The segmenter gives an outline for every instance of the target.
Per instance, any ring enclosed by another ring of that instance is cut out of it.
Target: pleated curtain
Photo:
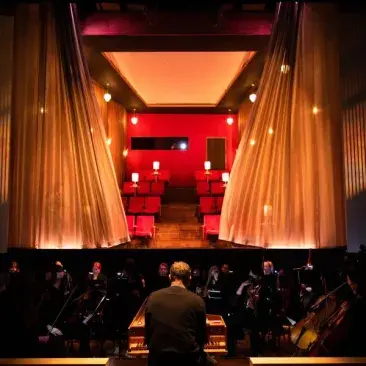
[[[129,241],[127,226],[111,155],[104,128],[102,115],[96,99],[81,43],[76,10],[73,4],[61,2],[46,2],[37,4],[18,4],[15,16],[13,99],[12,108],[9,245],[13,247],[49,249],[66,248],[105,248]]]
[[[324,248],[346,246],[344,181],[343,173],[341,109],[339,90],[338,11],[336,4],[319,4],[300,2],[283,2],[278,4],[266,62],[251,115],[244,129],[224,199],[220,227],[220,239],[243,245],[270,248]]]

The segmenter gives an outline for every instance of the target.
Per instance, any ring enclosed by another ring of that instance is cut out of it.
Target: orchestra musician
[[[191,270],[188,264],[181,262],[175,262],[171,267],[169,276],[171,283],[170,288],[165,288],[151,294],[146,306],[145,317],[146,342],[149,350],[149,365],[200,365],[204,356],[204,345],[206,338],[206,313],[204,301],[198,296],[187,289],[191,278]]]

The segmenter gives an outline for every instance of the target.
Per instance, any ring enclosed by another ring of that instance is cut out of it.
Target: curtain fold
[[[74,4],[56,2],[36,4],[20,4],[17,8],[15,18],[14,70],[13,91],[11,148],[12,153],[9,246],[16,247],[51,249],[60,248],[85,248],[108,247],[129,241],[127,225],[101,115],[83,53]]]
[[[11,105],[12,83],[12,69],[13,29],[13,17],[7,16],[0,16],[0,43],[2,46],[2,53],[0,59],[0,253],[7,252],[8,242],[9,201],[9,176],[10,154],[10,140],[11,118]]]
[[[220,239],[240,244],[272,248],[319,248],[345,246],[345,227],[342,152],[342,135],[339,90],[339,78],[337,32],[337,7],[333,4],[320,4],[283,2],[278,4],[267,59],[251,115],[240,143],[225,196],[220,225]]]

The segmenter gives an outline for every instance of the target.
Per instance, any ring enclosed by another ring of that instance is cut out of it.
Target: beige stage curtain
[[[309,4],[290,2],[278,3],[268,56],[251,116],[243,134],[224,199],[220,228],[220,239],[241,244],[272,248],[325,248],[346,246],[344,200],[341,118],[339,92],[339,78],[337,32],[337,7],[333,4]]]
[[[82,49],[74,5],[62,2],[48,2],[37,4],[20,4],[17,8],[15,18],[13,102],[11,148],[11,186],[9,245],[15,247],[50,249],[61,248],[89,248],[108,247],[129,241],[127,226],[116,178],[100,112]]]
[[[98,103],[102,112],[104,128],[106,132],[107,140],[110,139],[110,150],[119,187],[122,189],[126,158],[123,154],[127,146],[127,135],[126,131],[127,125],[127,111],[122,105],[112,100],[108,103],[105,102],[104,95],[107,90],[94,83],[94,88]]]
[[[7,16],[0,16],[0,42],[2,49],[0,59],[0,253],[6,252],[8,245],[8,230],[9,208],[9,199],[8,195],[9,181],[10,147],[11,98],[12,90],[12,70],[13,30],[13,17]]]

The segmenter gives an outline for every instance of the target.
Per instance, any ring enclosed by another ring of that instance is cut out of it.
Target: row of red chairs
[[[195,172],[195,180],[198,181],[221,181],[222,179],[222,173],[226,172],[228,171],[214,170],[210,170],[208,175],[205,170],[200,170]]]
[[[222,209],[223,199],[223,197],[202,197],[201,196],[200,201],[198,208],[198,213],[200,216],[203,215],[208,215],[213,214],[220,213]]]
[[[136,197],[122,197],[122,201],[126,212],[136,215],[139,214],[156,215],[161,213],[161,197],[150,196],[144,197],[138,196]]]
[[[206,240],[208,235],[219,235],[220,217],[220,215],[205,215],[204,218],[204,222],[202,227],[203,235],[203,239]]]
[[[160,170],[156,173],[158,173],[157,175],[154,170],[142,170],[138,171],[133,171],[139,174],[139,180],[144,181],[144,180],[151,181],[158,181],[169,182],[170,180],[170,171],[168,170]]]
[[[138,237],[147,237],[151,238],[155,236],[155,225],[154,216],[126,216],[128,226],[129,234],[131,238]]]
[[[197,196],[211,196],[209,195],[216,196],[223,196],[225,192],[225,187],[223,182],[216,182],[198,181],[196,184],[196,188]]]
[[[124,196],[136,195],[147,195],[160,196],[164,195],[165,191],[165,187],[164,182],[160,181],[155,182],[145,181],[140,181],[135,188],[133,182],[124,182],[122,192]]]

